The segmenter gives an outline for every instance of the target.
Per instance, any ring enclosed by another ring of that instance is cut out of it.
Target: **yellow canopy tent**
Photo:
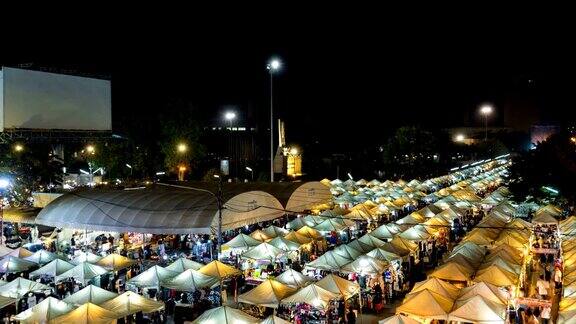
[[[180,273],[186,270],[198,270],[204,266],[204,264],[187,259],[188,258],[181,257],[166,267],[165,268],[165,269],[176,272]]]
[[[275,278],[277,281],[293,287],[304,287],[309,283],[313,281],[313,279],[299,272],[292,269],[288,269],[277,277]]]
[[[471,286],[461,289],[458,296],[458,300],[466,300],[475,296],[480,296],[487,300],[504,305],[508,305],[508,301],[509,297],[498,287],[489,283],[483,282],[478,282]]]
[[[20,247],[19,248],[12,250],[8,255],[18,258],[25,258],[30,256],[34,253],[24,248]]]
[[[555,217],[559,217],[562,216],[562,209],[554,205],[550,204],[546,205],[547,206],[542,207],[535,212],[535,214],[536,216],[541,214],[543,213],[547,213]]]
[[[313,240],[299,233],[294,231],[290,231],[287,235],[284,236],[285,239],[301,244],[306,244],[311,242]]]
[[[16,315],[16,316],[13,318],[21,323],[48,323],[53,319],[57,317],[67,313],[73,310],[74,306],[50,296],[45,299],[36,305]]]
[[[345,299],[348,299],[360,292],[360,286],[355,283],[342,278],[333,274],[329,274],[315,284],[333,293],[341,296]]]
[[[207,310],[199,317],[192,322],[192,324],[256,324],[261,321],[257,318],[253,317],[240,310],[227,306],[220,306],[220,307],[212,309]]]
[[[305,226],[301,228],[296,232],[298,233],[309,238],[316,240],[320,240],[324,239],[324,238],[320,232],[308,226]]]
[[[267,279],[254,288],[247,292],[238,296],[238,302],[273,308],[277,308],[281,300],[297,291],[297,288],[294,288],[272,279]]]
[[[407,249],[400,247],[394,245],[388,242],[381,248],[381,249],[391,253],[393,253],[400,256],[404,258],[408,256],[409,255],[411,251]]]
[[[96,262],[96,264],[110,270],[117,271],[131,266],[137,263],[137,261],[128,258],[115,253],[110,254]]]
[[[561,311],[558,313],[557,324],[567,324],[576,323],[576,310],[570,310],[568,311]]]
[[[308,304],[317,308],[326,308],[329,304],[331,300],[339,299],[339,296],[315,284],[311,284],[303,288],[302,288],[292,295],[282,300],[281,303],[285,304],[296,303],[304,303]]]
[[[49,323],[58,324],[103,324],[116,323],[116,319],[120,318],[121,316],[113,312],[91,303],[87,303],[66,314],[55,318]]]
[[[272,239],[272,237],[268,236],[266,233],[261,230],[256,230],[250,234],[250,238],[251,237],[261,242],[266,242]]]
[[[453,305],[453,301],[439,294],[426,289],[425,289],[408,297],[404,300],[403,304],[396,308],[396,312],[414,316],[424,319],[432,319],[447,320]]]
[[[532,224],[524,220],[519,218],[515,218],[514,220],[507,224],[506,223],[506,228],[517,229],[530,229],[534,226]]]
[[[389,243],[397,247],[402,249],[406,249],[412,251],[416,251],[417,247],[418,249],[418,244],[405,239],[397,235],[392,239]]]
[[[506,316],[507,305],[506,306],[487,300],[480,296],[476,296],[465,300],[457,300],[454,306],[454,310],[450,312],[448,320],[452,321],[479,323],[504,323]]]
[[[241,274],[241,271],[235,268],[225,264],[217,260],[214,260],[198,270],[199,272],[209,276],[212,276],[221,279]]]
[[[561,312],[576,311],[576,297],[568,297],[566,298],[562,298],[559,304],[559,311]]]
[[[558,220],[556,219],[554,215],[546,211],[540,213],[535,215],[532,219],[532,223],[535,224],[547,224],[549,225],[558,224]]]
[[[194,291],[200,288],[214,287],[218,285],[220,281],[215,277],[206,275],[196,270],[190,269],[186,269],[181,273],[172,278],[167,279],[161,282],[161,286],[179,291]]]
[[[16,302],[18,300],[15,298],[7,297],[0,295],[0,309],[1,309]]]
[[[521,267],[520,265],[512,263],[507,262],[506,260],[500,257],[497,257],[490,260],[488,260],[482,263],[477,271],[480,272],[484,269],[489,267],[493,265],[497,266],[502,269],[508,271],[517,275],[520,275]]]
[[[468,233],[462,240],[464,242],[470,242],[475,244],[479,246],[489,246],[494,242],[495,238],[494,232],[484,228],[476,228]]]
[[[84,288],[73,294],[63,299],[63,301],[72,305],[82,305],[88,303],[99,305],[109,300],[118,296],[118,294],[98,287],[93,285],[89,285]]]
[[[449,281],[454,281],[465,282],[469,280],[472,275],[473,270],[465,267],[461,265],[454,262],[448,262],[437,268],[437,269],[428,276],[432,278],[437,278]]]
[[[430,278],[430,279],[416,283],[411,291],[407,296],[414,294],[426,289],[439,294],[447,298],[454,300],[458,296],[460,289],[453,285],[445,281],[435,278]]]
[[[492,265],[479,271],[474,278],[474,282],[486,282],[500,287],[507,286],[511,286],[516,284],[519,278],[513,273],[505,270],[495,265]]]
[[[122,294],[103,303],[102,308],[109,310],[123,317],[129,316],[138,312],[149,313],[155,312],[164,309],[164,303],[149,299],[131,291],[127,291]]]
[[[413,318],[398,314],[378,321],[378,324],[420,324],[424,322],[417,320]]]

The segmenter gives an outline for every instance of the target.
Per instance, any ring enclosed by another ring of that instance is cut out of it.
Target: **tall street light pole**
[[[484,116],[485,126],[485,137],[484,141],[487,141],[487,121],[488,117],[493,111],[493,107],[489,105],[483,105],[480,109],[480,113]]]
[[[232,123],[233,121],[236,117],[236,113],[232,111],[227,111],[224,115],[225,120],[227,120],[229,125],[229,150],[230,158],[229,156],[230,161],[229,166],[229,176],[231,177],[232,166],[232,162],[233,160],[235,164],[236,162],[235,151],[233,147],[232,128]]]
[[[278,59],[272,59],[267,65],[267,69],[270,75],[270,178],[271,182],[274,182],[274,128],[273,105],[273,74],[280,69],[281,64]]]

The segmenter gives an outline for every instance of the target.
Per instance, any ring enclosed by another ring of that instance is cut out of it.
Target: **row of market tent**
[[[455,218],[464,214],[453,202],[461,202],[464,207],[472,206],[466,199],[472,199],[476,204],[475,194],[457,194],[459,199],[452,197],[446,202],[442,202],[425,210],[419,210],[426,216],[417,222],[404,220],[404,224],[388,223],[365,235],[347,244],[340,245],[306,265],[307,268],[313,268],[344,273],[349,272],[381,274],[390,262],[402,260],[419,247],[415,242],[423,239],[420,233],[423,229],[428,234],[436,232],[431,228],[436,225],[446,226]],[[366,200],[360,203],[350,200],[353,206],[349,209],[341,208],[338,204],[334,209],[324,211],[316,215],[298,217],[287,226],[289,230],[272,226],[247,234],[239,234],[223,246],[231,250],[236,250],[241,253],[241,257],[259,260],[263,259],[273,261],[280,255],[297,249],[315,240],[323,240],[324,230],[339,231],[354,227],[352,223],[345,220],[368,220],[375,219],[375,209],[381,210],[383,204],[378,204],[372,200]],[[268,278],[253,289],[239,296],[237,301],[241,303],[275,308],[282,304],[291,304],[306,303],[318,308],[325,308],[330,302],[342,298],[347,299],[361,291],[359,286],[334,274],[329,275],[318,281],[293,270],[289,269],[276,278]],[[241,317],[243,321],[257,323],[259,319],[243,317],[246,313],[224,306],[204,313],[196,322],[205,323],[231,312]],[[489,181],[499,182],[499,177],[506,170],[498,168],[490,174],[477,176],[475,180],[479,182],[491,177]],[[459,191],[465,189],[476,182],[460,183]],[[419,225],[419,227],[401,236],[406,230]],[[353,214],[361,217],[345,217]],[[401,191],[407,195],[411,190]],[[450,181],[449,177],[439,182]],[[426,220],[430,223],[421,226]],[[508,195],[503,189],[502,195]]]
[[[559,223],[559,229],[562,239],[561,250],[564,263],[562,282],[562,294],[559,306],[558,323],[561,324],[566,324],[576,322],[576,238],[574,235],[576,228],[576,216],[571,216]],[[545,206],[547,207],[542,213],[557,216],[561,211],[553,206]]]
[[[528,248],[531,224],[519,219],[513,219],[513,207],[505,202],[493,209],[452,251],[443,264],[433,271],[424,282],[416,283],[413,289],[397,309],[398,316],[382,322],[390,323],[402,316],[408,316],[415,322],[434,319],[451,321],[480,323],[485,322],[504,323],[509,301],[518,291],[518,285],[522,282],[524,255]],[[484,237],[488,239],[479,243],[478,238]]]
[[[481,199],[476,193],[484,190],[488,187],[497,185],[501,176],[507,172],[506,166],[502,165],[469,179],[462,180],[446,188],[442,188],[429,194],[407,186],[403,188],[398,186],[379,190],[372,188],[364,188],[354,189],[341,194],[334,199],[334,203],[337,205],[335,209],[324,212],[323,216],[339,216],[350,219],[372,221],[377,221],[384,215],[390,215],[411,206],[415,206],[419,200],[431,203],[435,206],[444,209],[451,205],[462,208],[469,208],[478,203],[487,205],[496,204],[506,197],[498,196]],[[347,206],[344,209],[338,206]],[[309,226],[316,225],[308,223]]]

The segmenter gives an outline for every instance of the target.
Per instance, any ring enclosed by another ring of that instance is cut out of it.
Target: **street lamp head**
[[[462,134],[457,134],[455,137],[455,141],[458,142],[463,142],[465,138],[466,137]]]
[[[227,112],[226,112],[224,116],[226,120],[231,121],[235,119],[236,117],[236,113],[231,111]]]
[[[248,171],[252,172],[254,170],[250,167],[246,167],[245,169]]]
[[[87,145],[85,149],[87,153],[92,154],[94,154],[95,150],[95,147],[92,145]]]
[[[267,69],[271,71],[271,72],[279,70],[281,66],[281,64],[280,60],[276,59],[272,59],[269,63],[268,62]]]
[[[186,167],[184,166],[179,166],[179,171],[182,172],[186,171]]]
[[[298,149],[296,148],[291,148],[290,150],[290,154],[293,155],[297,155],[298,153]]]
[[[493,107],[489,105],[483,105],[480,109],[481,114],[486,115],[488,115],[492,113],[493,111]]]
[[[132,168],[132,166],[130,164],[126,164],[126,167],[130,168],[131,170]]]
[[[22,152],[24,150],[24,146],[20,144],[16,144],[14,147],[14,150],[17,152]]]
[[[177,151],[180,153],[185,153],[187,150],[188,149],[186,144],[182,143],[181,143],[177,145]]]
[[[214,178],[218,179],[221,177],[217,174],[214,174],[213,176]]]

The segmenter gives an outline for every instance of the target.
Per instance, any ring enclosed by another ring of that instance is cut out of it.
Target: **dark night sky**
[[[421,21],[389,20],[393,13],[380,16],[329,19],[293,16],[286,19],[258,21],[245,17],[225,23],[223,18],[204,25],[193,26],[184,20],[164,26],[158,22],[147,27],[131,26],[92,29],[79,34],[47,32],[29,39],[16,38],[17,46],[3,48],[0,57],[3,64],[13,66],[23,63],[33,63],[33,67],[54,67],[110,77],[113,84],[113,109],[117,130],[121,127],[117,122],[128,116],[142,122],[153,120],[169,101],[180,100],[190,102],[207,118],[220,117],[225,105],[240,105],[240,115],[248,105],[263,118],[268,112],[268,76],[264,67],[269,57],[276,55],[286,64],[275,85],[276,112],[287,121],[288,136],[297,142],[317,137],[334,142],[357,138],[356,130],[367,129],[367,136],[384,134],[401,125],[415,124],[432,127],[479,125],[475,110],[481,102],[494,102],[499,113],[498,124],[503,124],[502,110],[525,111],[529,118],[538,110],[542,121],[566,121],[574,118],[574,55],[569,43],[573,38],[566,38],[554,28],[542,29],[530,20],[511,24],[512,28],[497,26],[468,29],[463,23],[469,16],[452,22],[429,19]],[[251,27],[244,28],[243,20],[251,20]],[[74,28],[64,24],[60,29]]]

